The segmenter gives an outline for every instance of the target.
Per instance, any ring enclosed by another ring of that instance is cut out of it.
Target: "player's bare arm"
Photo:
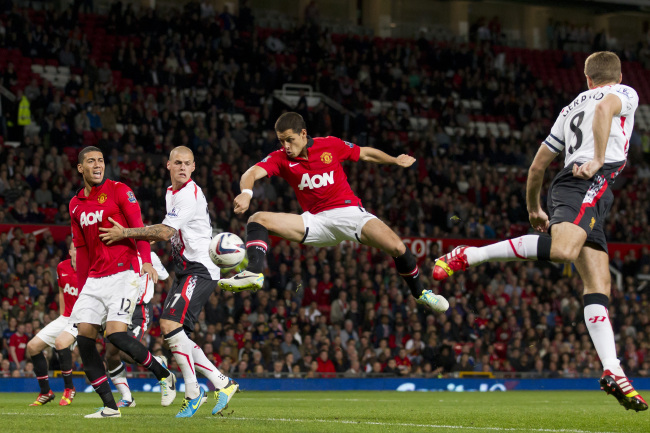
[[[396,157],[391,156],[380,150],[369,147],[360,147],[360,155],[359,159],[363,161],[379,164],[388,164],[397,165],[403,167],[409,167],[417,160],[410,155],[402,154]]]
[[[540,200],[540,194],[545,172],[548,166],[557,155],[557,154],[550,151],[546,145],[542,144],[539,149],[529,169],[526,191],[526,196],[527,208],[529,215],[529,220],[533,228],[541,232],[546,232],[549,224],[549,219],[546,213],[542,210]]]
[[[620,113],[622,108],[622,104],[620,98],[612,94],[608,94],[598,105],[596,105],[592,127],[594,142],[594,158],[578,167],[575,163],[573,167],[573,176],[585,179],[589,179],[593,177],[604,164],[607,144],[609,137],[613,117]]]
[[[100,239],[108,245],[110,245],[121,240],[128,238],[138,240],[146,240],[155,242],[162,241],[168,241],[176,234],[177,230],[164,224],[158,224],[151,226],[135,228],[125,228],[111,218],[109,217],[109,222],[113,223],[113,227],[109,228],[100,228],[99,230],[104,233],[100,235]]]
[[[256,181],[267,176],[267,171],[260,166],[254,165],[247,170],[242,176],[240,182],[240,188],[242,192],[234,198],[234,210],[235,214],[243,214],[249,207],[252,196],[252,189]]]
[[[59,297],[58,295],[59,301],[59,314],[62,315],[64,314],[65,308],[65,303],[63,293],[63,288],[59,286]]]

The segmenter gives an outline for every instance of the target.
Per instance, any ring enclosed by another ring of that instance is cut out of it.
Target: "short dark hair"
[[[85,159],[85,155],[90,152],[99,152],[103,154],[102,150],[97,147],[93,146],[89,146],[84,148],[79,152],[78,157],[78,163],[81,164]]]
[[[306,131],[306,124],[302,116],[295,112],[288,112],[281,115],[277,120],[275,124],[275,128],[276,132],[283,132],[290,129],[294,132],[299,134],[304,128]]]

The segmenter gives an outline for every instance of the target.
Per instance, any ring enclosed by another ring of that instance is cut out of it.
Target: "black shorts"
[[[579,226],[587,233],[586,244],[599,247],[606,252],[608,251],[606,238],[604,229],[607,216],[611,208],[614,197],[610,184],[619,172],[611,169],[614,164],[607,164],[611,167],[605,167],[595,176],[591,179],[587,180],[574,177],[572,173],[572,167],[565,168],[555,177],[550,187],[547,201],[551,226],[563,222],[570,222]]]
[[[139,341],[141,341],[150,328],[151,322],[153,315],[153,308],[150,302],[145,304],[140,304],[136,305],[132,318],[132,322],[128,329],[128,334]]]
[[[205,277],[194,275],[185,275],[177,277],[167,296],[163,311],[161,318],[182,324],[186,328],[193,329],[200,313],[214,291],[217,285],[217,281]]]

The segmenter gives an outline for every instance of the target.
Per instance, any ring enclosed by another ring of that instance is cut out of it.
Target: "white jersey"
[[[172,257],[178,269],[177,275],[201,275],[207,278],[220,279],[220,270],[211,260],[209,256],[209,246],[211,241],[212,231],[208,210],[207,201],[201,189],[191,178],[180,189],[175,191],[169,186],[166,195],[166,207],[167,213],[162,223],[177,230],[171,241],[172,245]]]
[[[551,130],[550,135],[544,140],[544,144],[554,153],[559,153],[565,148],[565,167],[569,167],[574,163],[584,163],[594,158],[594,140],[592,128],[596,105],[608,94],[616,95],[621,101],[622,105],[621,111],[613,118],[605,156],[605,164],[624,162],[627,158],[630,137],[634,126],[634,114],[639,102],[637,92],[631,87],[620,84],[599,87],[583,92],[571,103],[562,110]]]
[[[145,274],[140,277],[140,286],[137,304],[146,304],[150,302],[154,294],[154,282],[149,278],[148,274]],[[169,278],[169,274],[157,254],[152,251],[151,254],[152,265],[158,275],[159,280],[165,280]],[[138,258],[141,266],[143,264],[139,255]]]

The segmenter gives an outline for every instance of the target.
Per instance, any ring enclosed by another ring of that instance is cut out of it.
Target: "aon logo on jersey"
[[[70,285],[69,283],[66,283],[66,285],[63,290],[64,293],[67,293],[71,295],[72,296],[77,297],[79,293],[78,288],[75,287]]]
[[[317,189],[321,187],[326,186],[329,184],[334,184],[333,170],[328,173],[324,173],[321,175],[314,175],[310,177],[307,173],[304,174],[298,187],[302,191],[306,186],[310,189]]]
[[[103,210],[99,211],[91,212],[89,213],[83,212],[80,217],[80,223],[81,227],[83,227],[96,224],[98,222],[102,222]]]

